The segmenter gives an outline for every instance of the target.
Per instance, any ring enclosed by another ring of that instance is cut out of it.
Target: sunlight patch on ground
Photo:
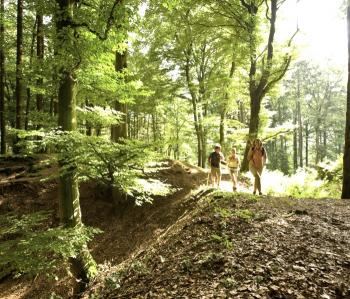
[[[176,190],[175,188],[174,188],[169,184],[164,183],[158,180],[152,179],[143,179],[139,178],[136,182],[138,191],[152,195],[159,196],[164,196],[173,194]]]

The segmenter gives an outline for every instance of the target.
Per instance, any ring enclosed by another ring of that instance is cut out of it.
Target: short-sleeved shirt
[[[215,152],[212,152],[209,156],[210,161],[210,165],[211,167],[220,168],[220,161],[224,159],[224,157],[222,153],[220,152],[218,153],[214,151]]]
[[[231,156],[233,155],[229,156],[228,161],[228,167],[234,169],[238,168],[240,163],[240,161],[237,155],[234,159],[233,156]]]

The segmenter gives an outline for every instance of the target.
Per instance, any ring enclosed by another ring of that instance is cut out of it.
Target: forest
[[[342,0],[318,2],[310,0],[0,0],[0,298],[326,298],[350,298],[350,1]]]

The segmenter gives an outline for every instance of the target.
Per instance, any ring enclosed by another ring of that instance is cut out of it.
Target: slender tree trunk
[[[303,129],[301,113],[301,107],[300,98],[298,97],[297,107],[298,121],[298,126],[299,152],[299,163],[300,167],[303,167]]]
[[[37,20],[37,34],[36,32],[37,40],[37,54],[36,52],[37,58],[37,62],[40,67],[40,71],[39,72],[40,78],[37,79],[36,84],[38,89],[41,89],[43,86],[42,70],[44,54],[44,42],[43,21],[43,17],[44,16],[39,13],[36,18]],[[37,111],[43,111],[43,105],[44,101],[42,92],[41,91],[36,94],[36,105]]]
[[[346,114],[345,135],[345,142],[343,162],[343,178],[342,193],[341,198],[346,199],[350,199],[350,6],[348,0],[347,13],[348,38],[348,74],[347,97],[347,110]]]
[[[22,71],[23,49],[23,0],[18,0],[17,3],[17,39],[16,44],[17,48],[16,53],[16,129],[22,129],[22,115],[23,97],[22,93],[23,89],[23,75]]]
[[[297,140],[298,142],[297,133],[298,133],[297,128],[297,110],[296,108],[293,114],[293,123],[295,127],[294,126],[293,135],[293,163],[294,171],[296,171],[298,167],[298,147]]]
[[[250,107],[250,112],[249,133],[249,139],[246,145],[243,162],[242,163],[242,168],[241,166],[242,171],[247,171],[248,169],[248,162],[247,158],[250,146],[251,146],[250,140],[251,140],[257,137],[260,122],[260,118],[259,116],[261,107],[260,103],[260,99],[259,95],[253,95],[251,96]]]
[[[219,130],[220,138],[220,144],[223,145],[225,141],[225,126],[226,112],[223,108],[222,111],[220,113],[220,126]]]
[[[224,145],[225,141],[225,123],[226,119],[227,109],[229,98],[228,87],[229,89],[229,82],[226,87],[225,100],[225,101],[222,106],[220,113],[220,126],[219,130],[220,136],[220,144],[223,145]],[[232,58],[231,66],[229,74],[229,79],[232,79],[236,68],[235,59],[236,55],[234,51]]]
[[[82,226],[79,193],[79,187],[75,166],[69,166],[64,172],[60,174],[59,185],[59,207],[61,223],[67,227]],[[72,131],[76,130],[76,81],[73,67],[68,65],[62,65],[58,70],[59,85],[58,92],[58,124],[63,131]],[[72,40],[74,35],[70,26],[73,19],[73,9],[75,2],[74,0],[56,0],[59,8],[57,12],[59,17],[55,18],[56,22],[57,36],[57,54],[62,56],[61,51],[65,49],[72,49],[74,41]],[[88,250],[86,244],[81,250],[78,257],[71,258],[71,269],[76,279],[80,281],[76,292],[81,291],[90,278],[96,274],[96,265]],[[60,161],[60,167],[67,166],[64,161]]]
[[[315,164],[317,165],[320,161],[320,132],[318,127],[316,127],[315,130],[315,148],[316,146],[315,151],[316,151],[315,156]]]
[[[1,0],[0,5],[0,130],[1,138],[0,153],[4,155],[5,153],[6,155],[6,137],[5,106],[5,64],[4,41],[5,28],[4,23],[4,17],[5,9],[4,0]]]
[[[17,29],[16,52],[16,87],[15,91],[16,97],[16,126],[15,124],[16,129],[23,129],[22,115],[23,111],[22,112],[23,106],[23,72],[22,68],[23,52],[23,0],[17,0]],[[19,152],[19,148],[17,146],[18,139],[16,136],[14,147],[14,152],[17,153]]]
[[[189,92],[190,92],[193,111],[193,117],[195,130],[197,141],[197,165],[201,167],[203,165],[202,161],[203,157],[203,140],[201,123],[199,111],[198,102],[197,96],[194,90],[192,79],[190,73],[190,56],[192,52],[192,48],[188,48],[186,53],[187,57],[185,67],[186,81]]]
[[[126,139],[128,135],[128,130],[127,126],[128,122],[127,117],[128,113],[126,104],[116,100],[115,103],[115,110],[120,112],[122,113],[121,122],[121,123],[116,125],[112,125],[111,130],[111,140],[116,142],[121,139]],[[122,53],[116,52],[115,68],[116,72],[123,72],[127,67],[127,52],[126,50]],[[122,79],[125,80],[125,78]]]
[[[305,164],[307,168],[309,165],[309,126],[307,122],[305,125]]]
[[[30,87],[27,87],[26,90],[26,99],[25,116],[24,129],[27,130],[29,129],[29,117],[30,109],[31,95],[31,91]]]
[[[239,116],[238,118],[240,122],[244,124],[245,122],[245,118],[244,105],[242,100],[239,100]]]
[[[28,131],[29,121],[30,106],[31,100],[31,91],[30,87],[31,79],[29,79],[29,84],[27,85],[26,92],[26,99],[25,116],[24,129]],[[37,19],[36,19],[33,26],[32,33],[32,37],[30,51],[30,57],[29,68],[32,68],[32,64],[34,52],[34,47],[36,35]]]
[[[324,160],[327,156],[327,133],[325,130],[323,133],[323,144],[322,157],[322,161],[324,161]]]

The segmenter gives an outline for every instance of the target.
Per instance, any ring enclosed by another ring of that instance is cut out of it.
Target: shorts
[[[237,178],[238,174],[238,168],[229,168],[230,172],[231,175],[235,175]]]
[[[211,175],[217,176],[221,176],[221,168],[211,167]]]

